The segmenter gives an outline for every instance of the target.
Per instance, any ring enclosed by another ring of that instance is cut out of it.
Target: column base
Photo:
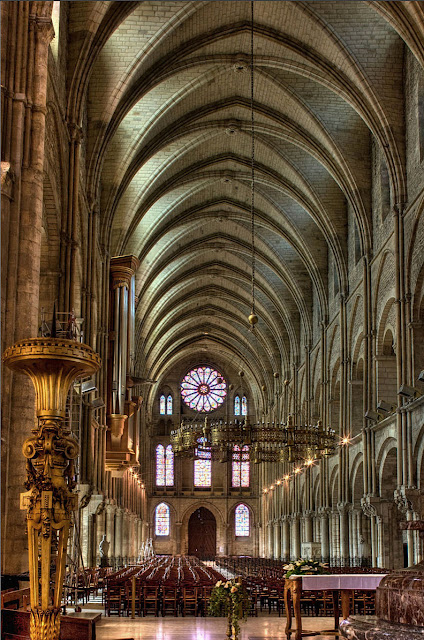
[[[31,610],[30,619],[30,636],[31,640],[59,640],[60,634],[60,610],[54,609],[50,609],[44,610],[40,609]]]
[[[361,616],[357,617],[353,616],[341,622],[340,627],[342,637],[352,640],[424,640],[424,628],[410,625],[392,623],[379,619],[374,616]]]

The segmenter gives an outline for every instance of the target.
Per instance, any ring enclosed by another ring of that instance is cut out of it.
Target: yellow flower
[[[234,593],[238,591],[237,587],[235,586],[234,585],[231,589],[231,593]]]

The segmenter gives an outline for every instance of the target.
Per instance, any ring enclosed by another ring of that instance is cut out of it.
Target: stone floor
[[[93,612],[97,611],[103,614],[101,619],[96,626],[96,640],[226,640],[227,621],[223,618],[203,617],[178,617],[168,616],[156,618],[153,616],[131,618],[114,616],[104,618],[104,611],[99,597],[87,604],[82,609]],[[246,623],[241,623],[241,640],[286,640],[284,629],[287,620],[275,613],[268,615],[260,613],[257,618],[249,618]],[[333,628],[334,624],[334,618],[324,617],[303,617],[303,630],[320,631]],[[322,634],[314,636],[318,640],[331,640],[335,635]],[[68,607],[71,612],[73,607]]]
[[[145,618],[137,618],[133,620],[126,618],[110,617],[102,618],[96,626],[96,640],[151,640],[226,640],[226,620],[219,618],[204,618],[198,617],[174,618],[170,616],[163,618],[156,618],[150,616]],[[273,615],[269,616],[264,615],[257,618],[249,618],[247,622],[241,624],[241,640],[287,640],[284,632],[285,618]],[[322,618],[306,617],[304,621],[304,629],[318,631],[331,628],[334,623],[334,619],[321,617]],[[328,640],[333,639],[334,635],[321,635],[313,636],[319,640]]]

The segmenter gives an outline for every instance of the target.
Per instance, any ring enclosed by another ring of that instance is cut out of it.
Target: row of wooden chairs
[[[267,608],[269,613],[272,611],[277,611],[279,616],[284,615],[285,610],[284,595],[284,584],[279,583],[272,585],[260,586],[262,585],[254,584],[248,582],[247,586],[251,594],[252,599],[256,601],[256,607],[259,606],[260,611]],[[334,615],[333,591],[308,591],[304,590],[302,594],[301,603],[301,610],[304,615],[321,616],[330,616]],[[358,591],[354,591],[351,597],[350,610],[356,614],[367,615],[375,615],[375,592],[371,591]]]
[[[209,600],[213,586],[193,587],[182,587],[162,585],[156,586],[136,583],[134,603],[135,607],[135,614],[139,616],[146,616],[150,614],[165,616],[168,612],[177,617],[179,613],[183,616],[190,615],[207,615]],[[124,585],[108,585],[105,596],[105,616],[115,613],[119,616],[131,614],[133,601],[132,584],[128,582]]]

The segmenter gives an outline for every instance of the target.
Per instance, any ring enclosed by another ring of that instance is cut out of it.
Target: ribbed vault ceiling
[[[379,145],[386,160],[394,203],[404,199],[402,72],[404,40],[412,47],[419,34],[409,29],[408,12],[418,11],[412,2],[255,1],[254,10],[256,173],[257,328],[253,337],[247,321],[251,303],[250,166],[250,2],[77,2],[80,25],[73,24],[83,40],[90,73],[78,83],[76,77],[83,65],[80,57],[75,66],[69,107],[73,109],[88,82],[87,141],[88,185],[93,197],[100,196],[103,239],[112,256],[133,253],[142,260],[137,279],[137,323],[138,351],[144,374],[155,379],[200,347],[246,369],[251,383],[271,387],[273,371],[286,371],[299,357],[305,343],[313,342],[313,326],[328,317],[330,264],[336,269],[341,291],[347,288],[347,243],[349,219],[355,223],[363,253],[372,251],[371,216],[371,144]]]

